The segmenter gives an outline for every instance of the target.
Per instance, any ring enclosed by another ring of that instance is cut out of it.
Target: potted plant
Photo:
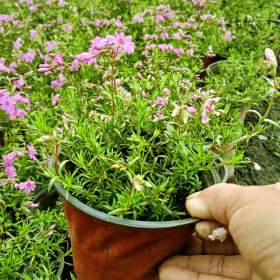
[[[182,250],[187,244],[192,232],[189,224],[197,220],[188,218],[184,208],[184,202],[186,196],[209,185],[227,180],[226,164],[236,164],[242,161],[242,154],[235,147],[235,153],[228,157],[227,144],[233,143],[243,124],[239,117],[240,113],[239,108],[227,109],[229,103],[224,102],[217,91],[205,90],[193,87],[187,89],[177,85],[182,79],[181,74],[168,73],[159,80],[139,79],[129,73],[130,58],[125,56],[132,54],[135,46],[131,38],[122,33],[108,36],[94,38],[88,51],[75,56],[71,67],[75,66],[76,72],[72,72],[67,78],[74,85],[65,89],[56,105],[61,118],[53,134],[42,136],[39,140],[48,144],[49,150],[53,150],[53,159],[45,171],[63,198],[65,211],[69,224],[76,273],[79,279],[125,279],[129,274],[129,279],[157,279],[157,265],[168,256]],[[91,76],[92,80],[104,79],[104,84],[79,84],[80,75]],[[96,69],[92,69],[91,64],[97,64]],[[126,75],[127,79],[117,79]]]

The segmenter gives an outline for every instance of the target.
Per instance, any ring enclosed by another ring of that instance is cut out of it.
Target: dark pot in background
[[[79,280],[158,280],[158,266],[165,258],[178,253],[188,246],[193,232],[192,224],[198,220],[192,218],[174,221],[155,222],[124,219],[103,213],[88,206],[71,195],[60,185],[56,183],[56,189],[63,198],[64,208],[69,225],[71,242],[73,251],[74,269]],[[220,182],[226,182],[228,176],[225,168],[222,175],[217,171],[211,171],[211,175],[207,174],[204,176],[204,180],[208,180],[209,185]]]

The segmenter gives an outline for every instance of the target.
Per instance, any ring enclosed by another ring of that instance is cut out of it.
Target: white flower
[[[262,170],[262,168],[258,163],[254,162],[253,165],[254,163],[254,168],[257,172],[258,171]]]
[[[266,48],[265,51],[265,55],[267,63],[271,64],[272,65],[273,65],[276,69],[278,65],[276,56],[273,50],[269,48]]]
[[[144,187],[150,187],[152,186],[149,182],[144,180],[141,175],[137,175],[133,178],[132,183],[133,187],[138,191],[142,191]]]
[[[226,229],[224,227],[220,227],[218,228],[217,228],[213,230],[211,235],[208,236],[208,238],[212,241],[220,240],[220,242],[226,241],[225,240],[226,238],[228,233]]]

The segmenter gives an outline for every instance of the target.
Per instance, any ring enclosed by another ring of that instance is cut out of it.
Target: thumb
[[[203,219],[214,220],[224,225],[228,226],[232,217],[237,211],[242,213],[254,210],[254,215],[258,215],[258,211],[262,213],[261,216],[268,215],[271,210],[275,211],[275,210],[280,208],[279,202],[280,196],[280,183],[273,185],[260,187],[256,186],[246,187],[233,184],[226,184],[222,183],[210,187],[200,192],[195,193],[188,197],[186,201],[186,207],[191,216]],[[272,207],[271,203],[273,203],[276,208]]]
[[[280,256],[279,252],[280,248],[280,225],[279,221],[280,213],[280,183],[274,185],[259,187],[261,186],[244,187],[232,184],[220,184],[210,187],[187,198],[186,205],[187,209],[191,216],[203,219],[214,220],[228,228],[231,235],[240,252],[260,275],[263,275],[265,279],[279,279],[274,276],[280,277]]]

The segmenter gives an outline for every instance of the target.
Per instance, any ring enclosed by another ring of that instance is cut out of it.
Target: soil
[[[264,132],[261,137],[257,137],[251,140],[248,145],[246,149],[245,157],[252,162],[236,169],[235,183],[242,185],[264,185],[274,183],[280,181],[280,128],[273,126],[269,126]],[[275,103],[270,114],[269,118],[277,122],[280,120],[280,100],[278,99]],[[251,123],[257,123],[257,117],[249,113],[245,121],[245,125]],[[256,109],[261,113],[265,112],[266,104],[264,104]]]

